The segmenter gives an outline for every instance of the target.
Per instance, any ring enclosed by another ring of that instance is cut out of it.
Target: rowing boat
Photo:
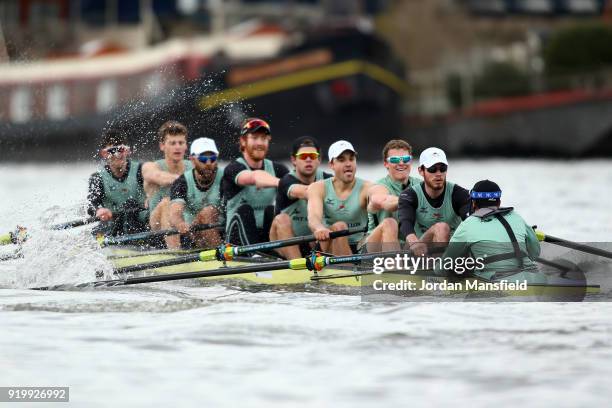
[[[203,284],[221,284],[248,289],[275,288],[290,288],[300,290],[323,290],[327,292],[350,293],[366,296],[370,299],[386,299],[397,296],[447,296],[465,298],[466,294],[478,298],[493,298],[509,297],[513,300],[527,299],[544,300],[582,300],[585,296],[599,293],[599,285],[587,285],[584,281],[552,276],[547,284],[511,285],[500,285],[493,287],[476,278],[458,279],[438,276],[429,271],[396,271],[374,274],[368,266],[341,265],[325,268],[319,271],[284,269],[234,274],[226,276],[214,276],[197,278]],[[266,263],[275,260],[264,257],[256,258],[240,257],[224,263],[219,261],[193,262],[141,271],[141,274],[171,274],[201,271],[207,271]],[[114,247],[108,251],[109,258],[117,268],[170,259],[183,255],[185,252],[151,251],[143,251],[130,247]]]

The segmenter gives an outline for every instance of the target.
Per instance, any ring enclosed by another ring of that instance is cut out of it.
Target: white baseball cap
[[[340,140],[335,142],[330,146],[328,151],[329,161],[331,161],[335,158],[339,157],[342,153],[348,150],[354,152],[356,155],[356,152],[353,146],[350,142],[344,140]]]
[[[448,165],[447,159],[444,151],[438,148],[434,147],[430,147],[421,152],[419,162],[421,166],[430,167],[438,163],[442,163]]]
[[[212,152],[216,154],[219,154],[216,144],[214,140],[209,138],[199,138],[194,140],[191,144],[190,149],[190,155],[199,155],[205,152]]]

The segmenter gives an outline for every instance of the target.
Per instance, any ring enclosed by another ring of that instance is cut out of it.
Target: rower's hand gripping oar
[[[200,261],[210,261],[214,260],[223,261],[228,261],[237,256],[259,251],[262,251],[316,241],[315,235],[307,235],[288,239],[240,246],[233,246],[229,244],[223,244],[216,248],[176,258],[143,264],[139,264],[115,269],[114,273],[126,273],[149,269]],[[330,232],[330,239],[347,236],[365,231],[365,228],[360,227],[344,230]]]
[[[533,228],[539,241],[542,241],[550,243],[591,254],[607,258],[612,259],[612,252],[598,248],[586,245],[571,241],[545,234],[544,232],[536,230],[536,225]]]
[[[108,237],[102,236],[96,239],[101,246],[119,245],[130,242],[146,239],[158,238],[173,235],[179,234],[178,229],[164,229],[166,230],[153,231],[126,235],[115,237]],[[190,228],[190,232],[194,232],[223,227],[225,223],[217,223],[213,224],[203,224],[195,225]]]

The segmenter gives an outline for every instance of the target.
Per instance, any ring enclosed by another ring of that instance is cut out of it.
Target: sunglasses
[[[426,169],[427,172],[433,174],[440,170],[441,173],[445,173],[447,171],[448,167],[447,165],[442,163],[443,164],[437,164],[427,168],[424,167],[426,166],[421,166]]]
[[[320,154],[317,152],[301,152],[303,153],[299,153],[295,154],[295,157],[300,160],[305,160],[309,158],[312,160],[315,160],[319,158]]]
[[[129,150],[129,147],[124,145],[120,145],[118,146],[113,146],[103,149],[103,153],[104,152],[109,155],[116,155],[121,154]]]
[[[241,133],[243,135],[250,133],[260,128],[263,128],[268,132],[266,133],[270,133],[270,127],[268,123],[263,120],[259,119],[253,119],[244,124],[242,128]]]
[[[197,156],[198,161],[205,164],[209,162],[210,160],[210,163],[215,163],[217,159],[217,155],[209,155],[201,154]]]
[[[406,163],[410,163],[412,159],[412,155],[404,155],[402,156],[390,156],[387,158],[387,162],[393,164]]]

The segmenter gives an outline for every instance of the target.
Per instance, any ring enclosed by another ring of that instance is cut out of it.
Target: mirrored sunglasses
[[[406,163],[410,163],[412,159],[412,155],[405,155],[401,156],[389,156],[386,161],[392,164]]]

